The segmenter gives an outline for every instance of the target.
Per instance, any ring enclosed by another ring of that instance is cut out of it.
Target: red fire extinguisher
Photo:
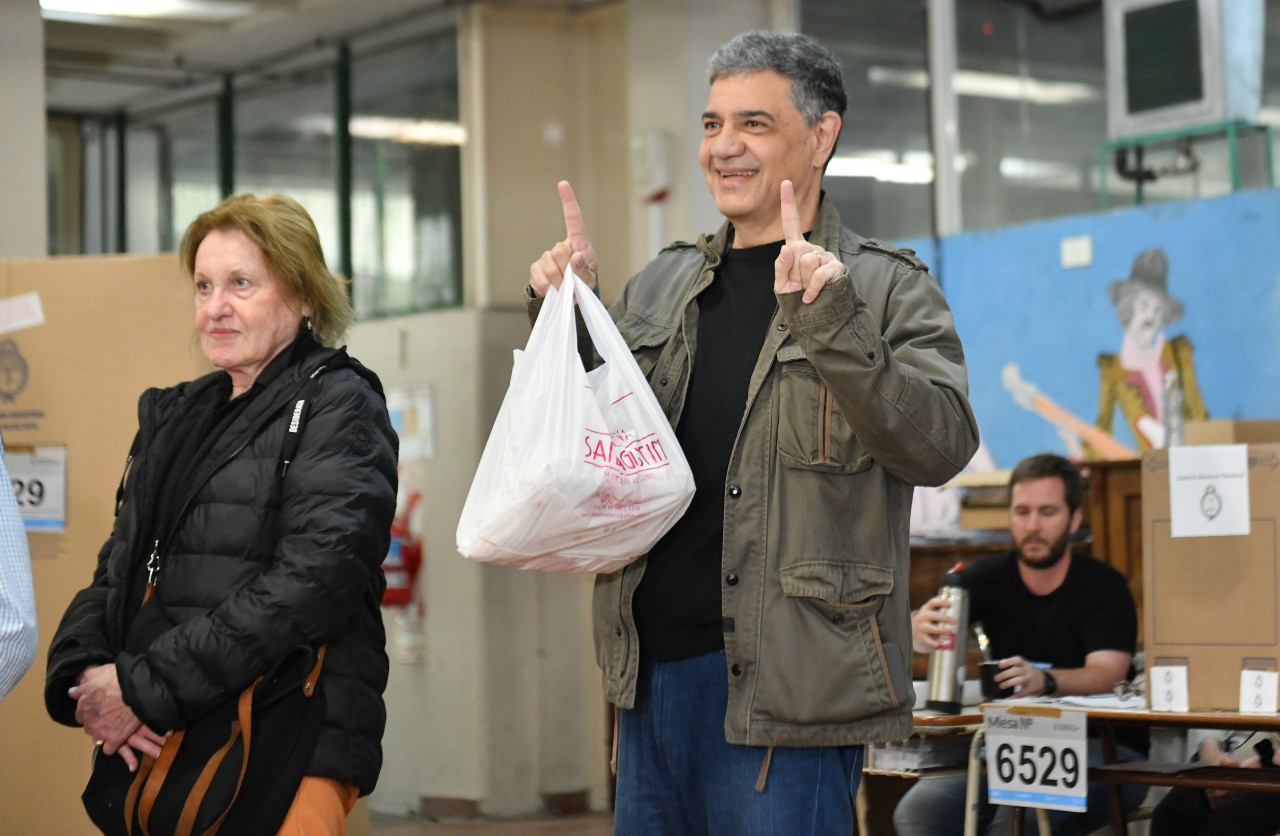
[[[422,546],[420,538],[411,535],[409,523],[414,509],[421,498],[420,493],[411,494],[405,507],[393,520],[390,532],[391,536],[389,551],[382,565],[386,581],[386,587],[382,602],[384,606],[407,606],[413,599],[417,575],[422,563]]]

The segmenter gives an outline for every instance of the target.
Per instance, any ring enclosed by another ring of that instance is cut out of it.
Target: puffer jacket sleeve
[[[978,448],[978,429],[967,398],[968,384],[963,352],[950,310],[937,283],[927,272],[881,254],[841,252],[841,260],[851,267],[847,275],[829,283],[811,304],[802,303],[802,292],[778,294],[779,303],[791,332],[830,391],[848,423],[871,456],[897,478],[911,485],[940,485],[960,471]],[[883,301],[873,309],[869,300]]]
[[[321,376],[303,432],[301,444],[283,482],[279,534],[273,564],[253,580],[225,597],[215,608],[163,634],[141,655],[121,654],[117,661],[125,700],[151,729],[167,730],[179,727],[246,687],[274,662],[300,644],[315,646],[340,639],[352,626],[360,608],[376,608],[384,585],[380,567],[387,553],[396,492],[397,441],[382,396],[351,369],[341,369]],[[268,484],[253,488],[265,492]]]
[[[76,594],[66,610],[50,644],[47,660],[45,695],[46,709],[55,721],[71,726],[79,725],[75,719],[76,703],[66,692],[78,682],[81,674],[88,666],[111,663],[115,657],[108,644],[106,626],[106,604],[108,595],[107,568],[115,540],[115,531],[101,548],[91,584]]]

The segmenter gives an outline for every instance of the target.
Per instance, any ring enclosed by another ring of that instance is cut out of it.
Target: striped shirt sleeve
[[[3,456],[0,456],[0,700],[13,688],[34,662],[37,650],[37,625],[30,559],[27,538]]]

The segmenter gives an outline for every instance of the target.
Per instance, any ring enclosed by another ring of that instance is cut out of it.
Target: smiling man
[[[1041,454],[1020,461],[1010,476],[1010,527],[1015,549],[980,560],[964,569],[959,580],[970,594],[969,622],[981,622],[1003,670],[995,678],[1005,686],[1017,688],[1017,696],[1060,696],[1110,693],[1116,683],[1130,676],[1137,635],[1136,607],[1125,579],[1115,568],[1087,555],[1072,553],[1069,539],[1081,526],[1085,482],[1076,465],[1059,455]],[[959,836],[963,831],[966,779],[962,776],[919,781],[900,801],[893,816],[897,836]],[[1089,784],[1088,808],[1083,814],[1051,812],[1052,836],[1090,833],[1107,823],[1107,789],[1105,784]],[[934,598],[912,618],[917,651],[936,646],[937,635],[955,629],[955,619],[944,613],[946,601]],[[979,793],[979,826],[989,834],[1009,833],[1008,815],[987,802],[985,782]],[[1138,760],[1147,750],[1145,731],[1117,735],[1120,760]],[[1125,787],[1125,807],[1135,808],[1145,795],[1146,787]],[[1100,741],[1089,738],[1089,765],[1103,762]]]
[[[961,346],[939,287],[913,253],[849,232],[821,188],[823,172],[837,142],[846,101],[839,65],[815,40],[795,33],[751,32],[724,44],[710,60],[710,94],[702,119],[701,166],[725,222],[715,234],[667,248],[625,286],[611,313],[671,422],[693,470],[697,491],[685,516],[644,558],[596,581],[594,634],[608,699],[619,707],[616,834],[846,834],[853,831],[852,803],[865,743],[902,739],[910,733],[913,696],[909,666],[908,527],[913,485],[943,483],[963,467],[978,446]],[[530,267],[530,312],[569,266],[594,287],[598,267],[581,211],[567,182],[559,185],[567,235]]]

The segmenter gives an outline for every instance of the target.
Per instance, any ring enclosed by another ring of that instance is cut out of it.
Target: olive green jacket
[[[800,292],[783,294],[755,366],[724,485],[724,538],[721,587],[729,692],[725,730],[728,743],[758,746],[828,746],[902,739],[911,733],[911,704],[908,527],[913,486],[942,484],[962,469],[978,446],[978,430],[967,400],[967,378],[962,349],[940,288],[912,252],[861,238],[841,226],[836,209],[824,198],[810,241],[839,256],[849,275],[830,283],[811,305],[802,304]],[[728,223],[712,237],[666,249],[627,285],[611,313],[673,426],[678,423],[688,387],[697,336],[697,295],[711,283],[728,239]],[[595,641],[608,699],[623,708],[633,707],[640,653],[631,602],[646,567],[644,557],[622,571],[598,577],[593,601]]]

